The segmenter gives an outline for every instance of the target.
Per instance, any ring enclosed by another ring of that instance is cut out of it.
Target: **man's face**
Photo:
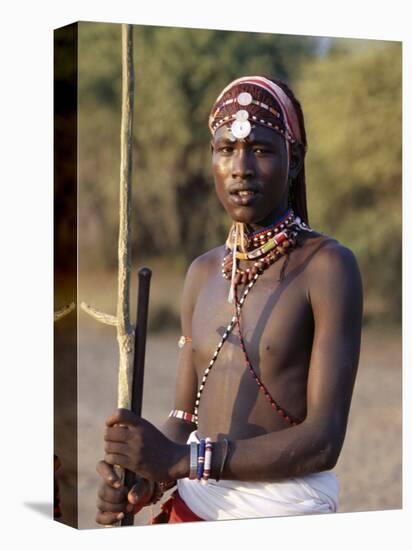
[[[268,128],[256,125],[245,140],[235,140],[227,126],[223,126],[217,130],[212,141],[212,164],[216,191],[220,201],[231,218],[235,221],[251,224],[268,225],[274,216],[282,214],[287,207],[288,187],[288,172],[287,154],[285,140],[276,132]]]

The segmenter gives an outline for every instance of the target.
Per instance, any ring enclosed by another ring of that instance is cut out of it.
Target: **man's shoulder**
[[[190,272],[198,274],[203,273],[216,269],[216,265],[220,265],[222,261],[224,253],[224,245],[219,246],[214,248],[207,251],[193,260],[189,267]]]
[[[353,275],[357,275],[359,270],[356,258],[352,250],[337,240],[337,239],[325,234],[314,232],[311,236],[305,239],[304,243],[305,255],[308,259],[307,266],[309,275],[319,277],[325,275],[338,278]]]
[[[314,231],[312,235],[305,240],[305,245],[308,251],[312,252],[314,261],[319,263],[338,262],[346,262],[355,260],[355,256],[352,250],[335,238],[325,234],[316,232]]]
[[[196,295],[209,278],[215,274],[217,269],[220,269],[220,265],[222,261],[224,253],[224,246],[219,246],[204,253],[192,261],[187,271],[185,279],[185,286],[186,292],[190,295]]]

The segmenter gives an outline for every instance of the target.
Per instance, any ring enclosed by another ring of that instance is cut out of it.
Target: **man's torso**
[[[308,291],[313,274],[309,268],[312,258],[326,245],[337,242],[315,233],[303,239],[303,245],[293,250],[283,278],[279,281],[282,265],[285,260],[281,259],[262,274],[246,298],[241,314],[241,327],[247,353],[254,370],[277,404],[293,417],[303,421],[306,414],[306,388],[314,330],[313,315]],[[233,439],[244,439],[287,428],[292,425],[278,413],[264,396],[248,369],[240,344],[236,325],[222,348],[207,378],[201,397],[199,409],[199,431],[213,438],[228,436]],[[224,248],[220,247],[209,252],[207,273],[197,299],[192,318],[193,358],[199,383],[234,313],[234,306],[228,302],[229,282],[221,275],[221,262],[225,253]],[[239,298],[245,287],[241,285],[238,289]]]

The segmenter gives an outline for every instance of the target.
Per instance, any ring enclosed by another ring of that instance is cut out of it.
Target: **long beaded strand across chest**
[[[198,424],[198,413],[201,396],[209,374],[214,365],[223,346],[235,326],[237,327],[241,348],[245,359],[246,366],[257,383],[259,388],[274,410],[287,420],[292,425],[297,425],[301,421],[286,412],[272,397],[252,366],[247,353],[240,323],[241,310],[246,298],[261,274],[280,258],[290,253],[296,243],[296,238],[301,230],[312,231],[303,221],[290,210],[278,222],[260,231],[247,235],[247,243],[244,250],[238,251],[236,241],[232,246],[236,247],[235,255],[231,249],[231,234],[227,241],[227,252],[222,263],[222,274],[224,278],[231,279],[233,267],[233,256],[238,260],[244,260],[253,262],[250,268],[242,269],[237,266],[234,280],[235,292],[235,312],[214,352],[213,356],[204,372],[196,397],[194,412],[194,420]],[[240,298],[238,298],[238,288],[241,284],[246,285]]]

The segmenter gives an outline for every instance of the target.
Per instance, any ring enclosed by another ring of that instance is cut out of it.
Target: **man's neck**
[[[283,207],[273,211],[270,215],[258,223],[248,224],[248,233],[253,233],[264,229],[277,223],[285,216],[288,211],[288,207]]]

